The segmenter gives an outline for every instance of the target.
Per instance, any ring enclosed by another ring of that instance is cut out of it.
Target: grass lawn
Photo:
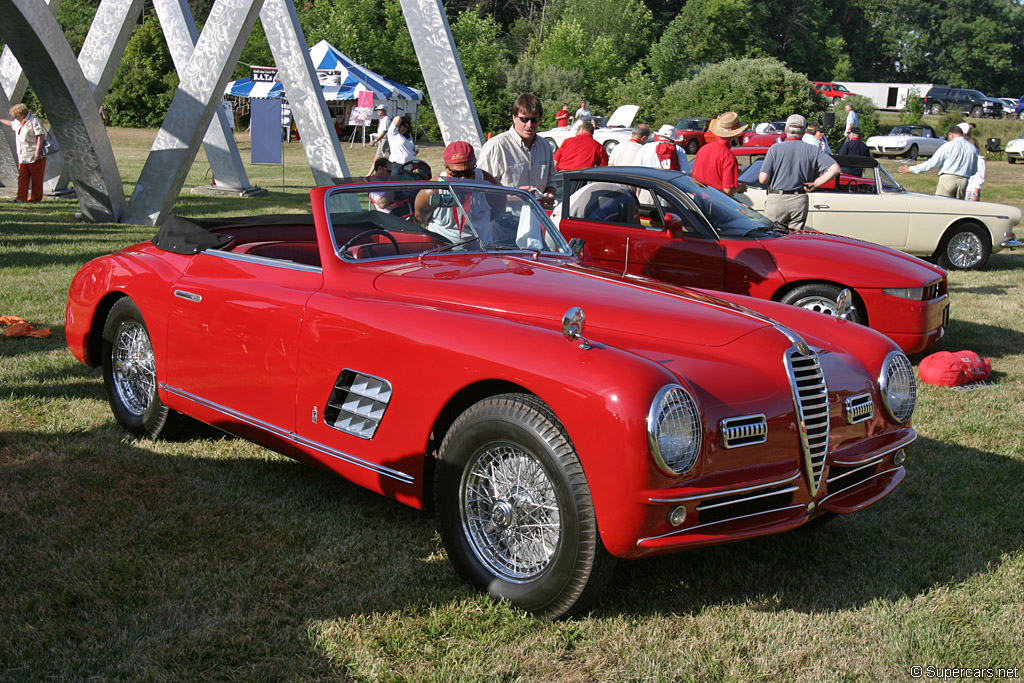
[[[817,529],[621,564],[598,609],[586,617],[555,623],[542,622],[476,594],[451,571],[430,517],[246,442],[211,431],[173,442],[130,438],[114,421],[104,396],[101,374],[76,362],[65,347],[62,326],[67,287],[84,261],[152,236],[154,228],[75,222],[76,203],[64,200],[26,207],[0,201],[0,315],[17,315],[54,331],[50,339],[0,338],[0,679],[460,681],[913,681],[916,666],[935,667],[931,681],[950,668],[994,670],[945,678],[993,680],[999,667],[1024,669],[1024,385],[1024,252],[995,254],[982,272],[949,274],[953,321],[937,350],[973,349],[992,360],[992,381],[972,392],[922,386],[915,421],[921,438],[910,450],[905,483],[880,504]],[[272,191],[268,198],[240,199],[188,194],[189,187],[210,182],[204,156],[196,163],[175,212],[185,215],[231,215],[304,211],[311,177],[300,144],[287,145],[283,187],[281,167],[250,167],[251,181]],[[155,132],[110,130],[129,196]],[[983,197],[1023,206],[1024,165],[992,160]],[[373,152],[343,145],[352,173],[366,173]],[[900,177],[912,189],[934,191],[935,173]],[[439,171],[441,147],[421,152]]]

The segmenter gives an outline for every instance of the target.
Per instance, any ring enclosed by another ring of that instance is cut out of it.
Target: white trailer
[[[918,95],[923,97],[934,84],[928,83],[880,83],[835,81],[848,88],[848,89],[855,94],[871,98],[878,110],[901,110],[905,108],[907,97],[912,90],[916,90]]]

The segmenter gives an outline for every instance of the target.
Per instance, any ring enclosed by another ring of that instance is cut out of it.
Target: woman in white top
[[[394,116],[387,133],[390,150],[389,159],[392,163],[396,173],[401,165],[413,159],[416,153],[416,148],[413,142],[411,128],[411,123],[408,117],[402,116]]]
[[[42,149],[46,131],[39,119],[28,111],[27,107],[20,102],[10,107],[9,111],[13,119],[0,119],[0,123],[11,126],[15,133],[18,165],[18,187],[15,203],[42,201],[43,187],[46,159],[42,154]],[[31,198],[28,194],[31,185]]]

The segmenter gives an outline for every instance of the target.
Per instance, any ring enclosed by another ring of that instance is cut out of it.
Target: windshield
[[[905,190],[888,172],[883,166],[878,165],[877,169],[882,193],[890,193],[905,192]]]
[[[718,190],[704,185],[686,174],[681,174],[672,180],[672,184],[684,192],[696,205],[721,238],[726,236],[731,238],[753,236],[762,237],[767,232],[773,231],[773,222],[759,213]]]
[[[336,251],[345,261],[466,252],[521,250],[564,255],[572,254],[569,246],[533,197],[522,191],[473,180],[451,181],[391,182],[374,178],[376,182],[333,188],[326,197],[326,206]]]

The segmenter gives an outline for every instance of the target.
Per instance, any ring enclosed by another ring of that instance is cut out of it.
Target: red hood
[[[761,240],[761,244],[772,256],[786,280],[820,278],[823,273],[836,272],[845,284],[857,288],[902,287],[918,287],[945,276],[945,271],[916,257],[884,246],[845,237],[816,232],[796,232],[782,237]]]
[[[427,305],[472,310],[476,313],[559,330],[564,312],[575,306],[581,307],[586,315],[586,337],[601,342],[603,333],[615,336],[647,336],[704,346],[723,346],[753,331],[770,326],[770,322],[740,307],[699,291],[678,289],[652,281],[631,279],[625,282],[617,275],[571,262],[545,259],[537,261],[511,256],[479,255],[430,257],[383,273],[375,279],[376,290],[389,295],[420,301]]]

